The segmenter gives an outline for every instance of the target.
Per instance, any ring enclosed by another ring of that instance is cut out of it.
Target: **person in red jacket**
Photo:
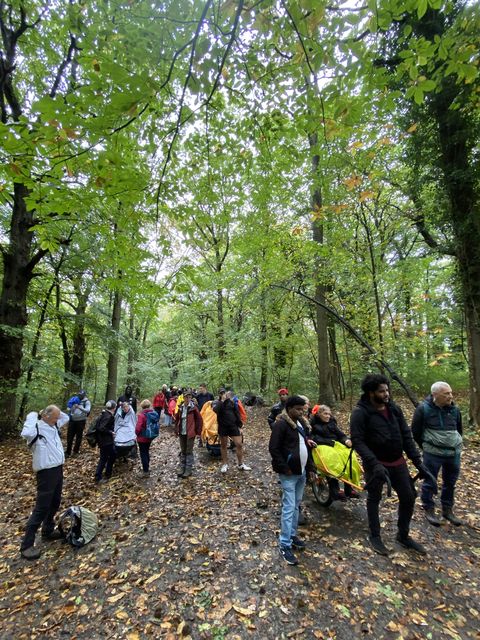
[[[153,399],[153,409],[157,412],[160,418],[162,410],[166,410],[167,397],[165,391],[166,393],[166,385],[162,385],[162,389],[159,389]]]
[[[194,459],[193,450],[196,436],[200,436],[203,424],[203,420],[197,407],[193,401],[193,393],[187,390],[183,395],[183,403],[179,408],[175,416],[175,422],[176,432],[179,437],[180,443],[180,462],[177,476],[184,478],[191,477]]]
[[[147,424],[147,414],[152,412],[156,413],[158,419],[158,413],[154,412],[150,400],[146,399],[140,403],[141,411],[138,415],[135,431],[140,452],[140,456],[143,470],[143,475],[146,477],[150,475],[149,467],[150,465],[150,446],[153,440],[152,438],[148,438],[141,434],[144,432]]]

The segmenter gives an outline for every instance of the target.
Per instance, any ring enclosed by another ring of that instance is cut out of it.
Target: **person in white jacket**
[[[64,451],[58,429],[69,421],[69,416],[62,412],[56,405],[49,405],[41,413],[33,412],[29,413],[22,429],[21,436],[26,439],[33,455],[32,461],[33,469],[36,473],[37,487],[37,493],[35,506],[27,522],[25,534],[21,543],[20,550],[22,557],[30,560],[34,560],[40,557],[41,553],[35,546],[35,535],[41,524],[42,539],[53,540],[62,538],[60,532],[55,531],[54,517],[61,503],[63,480],[63,466],[65,459]]]
[[[122,402],[115,415],[114,430],[114,441],[116,456],[118,458],[124,458],[131,453],[132,448],[136,448],[136,435],[135,430],[137,419],[135,412],[132,407],[128,402]]]

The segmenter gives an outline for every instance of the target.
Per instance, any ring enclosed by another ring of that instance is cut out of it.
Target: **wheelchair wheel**
[[[328,482],[325,476],[316,474],[314,479],[311,484],[313,493],[317,501],[320,505],[324,507],[328,507],[332,504],[333,500],[330,494],[330,490]]]

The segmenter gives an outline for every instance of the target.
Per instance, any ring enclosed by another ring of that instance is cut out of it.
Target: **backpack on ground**
[[[98,520],[96,515],[91,511],[83,507],[71,506],[61,514],[58,524],[58,528],[64,537],[66,541],[75,547],[82,547],[93,539],[96,535],[98,531]]]
[[[146,415],[146,424],[145,429],[142,430],[141,435],[143,437],[151,439],[158,437],[159,433],[159,414],[155,411],[150,411],[144,415]]]
[[[98,435],[97,426],[102,415],[101,413],[96,419],[92,421],[87,431],[85,436],[88,443],[90,447],[95,448],[98,443]]]

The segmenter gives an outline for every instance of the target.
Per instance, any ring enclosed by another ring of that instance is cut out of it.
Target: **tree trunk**
[[[441,93],[435,96],[434,111],[438,123],[442,165],[446,189],[449,197],[451,222],[455,237],[456,253],[465,309],[469,358],[470,402],[470,421],[476,425],[480,425],[480,214],[475,186],[475,173],[471,158],[472,150],[472,125],[462,109],[451,109],[452,104],[457,94],[458,88],[451,79],[446,79]]]
[[[328,319],[328,315],[321,305],[326,303],[325,292],[325,287],[321,280],[321,258],[317,259],[317,270],[318,276],[315,288],[315,299],[319,304],[315,305],[316,323],[317,351],[317,376],[318,400],[324,403],[331,405],[335,401],[332,380],[329,352]],[[323,224],[317,220],[313,220],[312,224],[313,240],[321,246],[324,241],[324,235]],[[312,194],[312,211],[320,211],[322,206],[322,196],[320,187],[317,183]],[[318,180],[320,158],[316,153],[312,159],[312,167],[315,184]],[[318,136],[314,135],[309,138],[311,148],[316,144]]]
[[[82,386],[85,386],[84,373],[85,375],[85,356],[86,350],[85,323],[86,313],[89,295],[92,287],[88,287],[86,291],[81,291],[79,286],[75,286],[75,290],[77,298],[77,305],[75,309],[75,315],[72,342],[71,367],[71,374],[77,378]]]
[[[107,385],[105,398],[105,402],[111,399],[116,399],[117,395],[118,360],[119,358],[119,335],[121,319],[121,311],[122,299],[119,291],[115,290],[114,294],[111,324],[111,331],[112,337],[109,343],[109,352],[107,368]]]
[[[2,356],[0,363],[0,439],[15,429],[16,413],[16,395],[18,383],[22,373],[21,364],[23,350],[24,328],[27,322],[27,293],[36,261],[31,259],[33,235],[30,229],[33,223],[32,211],[28,211],[25,201],[29,193],[27,188],[22,184],[14,182],[14,197],[10,230],[10,243],[3,253],[3,277],[0,301],[0,352]]]
[[[267,389],[268,355],[267,328],[265,297],[265,296],[261,295],[261,314],[260,337],[261,344],[260,345],[261,354],[260,371],[260,377],[259,388],[261,394],[265,394]]]

